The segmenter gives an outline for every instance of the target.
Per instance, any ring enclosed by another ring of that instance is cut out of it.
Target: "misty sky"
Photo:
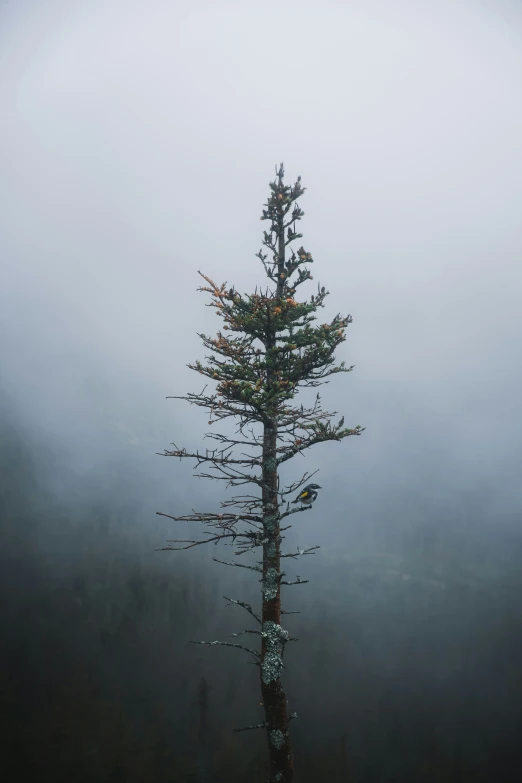
[[[177,2],[114,0],[83,2],[0,3],[0,250],[1,256],[0,317],[1,383],[24,419],[83,470],[86,464],[103,464],[111,450],[123,447],[148,475],[177,485],[168,513],[185,512],[203,487],[188,480],[191,467],[156,457],[172,441],[196,448],[208,426],[205,413],[164,397],[200,389],[204,382],[185,365],[205,355],[196,331],[215,332],[218,322],[199,287],[198,269],[247,293],[266,281],[255,254],[261,246],[261,211],[276,164],[284,160],[288,179],[303,178],[303,244],[316,258],[308,293],[320,282],[331,292],[324,319],[341,310],[355,319],[337,356],[357,368],[323,388],[325,406],[345,414],[347,426],[366,425],[363,437],[313,449],[284,476],[318,468],[330,516],[312,542],[305,536],[318,521],[304,514],[302,545],[346,541],[359,525],[376,536],[400,516],[406,532],[427,524],[461,524],[463,537],[518,524],[522,508],[521,457],[522,228],[522,10],[516,2],[264,2]],[[158,509],[157,497],[146,498],[151,516]]]

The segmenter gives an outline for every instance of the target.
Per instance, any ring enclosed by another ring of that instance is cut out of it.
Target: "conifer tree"
[[[159,515],[203,526],[201,537],[170,541],[165,549],[186,549],[210,542],[231,545],[233,560],[212,559],[225,565],[246,568],[260,574],[261,592],[261,611],[242,600],[223,597],[229,602],[245,609],[258,627],[233,635],[250,634],[260,636],[260,647],[233,642],[213,641],[194,643],[234,647],[245,651],[259,668],[264,720],[261,724],[234,730],[266,729],[269,754],[269,782],[292,782],[294,765],[288,722],[297,715],[290,713],[281,678],[285,645],[294,639],[282,625],[281,597],[281,586],[301,584],[308,580],[286,578],[281,559],[313,554],[318,546],[282,552],[281,546],[292,515],[310,511],[311,504],[290,505],[289,499],[315,474],[306,472],[297,482],[281,487],[278,474],[279,466],[318,443],[337,441],[362,432],[363,427],[344,428],[344,417],[334,424],[335,413],[323,411],[319,393],[310,407],[293,402],[300,389],[318,387],[332,375],[354,369],[334,362],[334,351],[345,339],[345,330],[353,318],[338,314],[328,323],[314,324],[328,294],[323,286],[306,301],[297,292],[313,278],[309,268],[314,258],[301,246],[297,251],[289,247],[303,236],[295,229],[304,214],[297,202],[305,190],[299,177],[293,186],[285,185],[283,163],[277,169],[261,219],[269,224],[263,235],[263,248],[257,255],[270,282],[266,289],[243,295],[199,272],[205,283],[198,289],[210,294],[210,304],[225,323],[215,337],[199,335],[211,355],[188,366],[215,384],[214,390],[174,397],[210,410],[209,425],[232,419],[238,427],[234,432],[211,432],[205,436],[214,441],[214,448],[192,451],[175,446],[162,455],[194,460],[200,477],[219,480],[233,487],[250,485],[252,493],[221,500],[221,510],[209,512],[197,511],[185,516]],[[249,566],[244,554],[259,553],[258,560]]]

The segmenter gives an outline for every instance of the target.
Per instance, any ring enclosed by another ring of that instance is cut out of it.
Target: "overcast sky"
[[[305,468],[317,469],[332,516],[330,530],[337,535],[356,517],[377,528],[415,507],[410,525],[419,524],[418,507],[449,519],[478,507],[493,526],[519,517],[522,506],[520,467],[522,455],[522,268],[522,8],[516,2],[355,2],[197,2],[109,0],[89,2],[0,2],[0,258],[1,383],[27,420],[46,433],[58,449],[102,460],[111,443],[121,443],[154,476],[188,476],[189,470],[153,455],[174,440],[196,448],[207,428],[205,413],[164,397],[202,388],[202,380],[185,366],[205,354],[195,332],[216,330],[217,320],[198,289],[198,269],[245,292],[265,281],[257,258],[263,227],[259,219],[276,163],[284,161],[289,180],[301,175],[307,191],[302,200],[304,245],[315,257],[314,277],[331,291],[325,316],[348,311],[355,318],[338,356],[357,368],[323,388],[325,406],[345,414],[347,426],[366,425],[364,436],[310,451]],[[191,505],[199,485],[182,486]]]

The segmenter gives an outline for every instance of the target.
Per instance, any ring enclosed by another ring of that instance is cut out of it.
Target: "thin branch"
[[[181,547],[173,547],[171,546],[157,549],[154,551],[181,551],[189,549],[195,546],[221,541],[223,538],[236,537],[241,534],[231,533],[227,533],[214,536],[210,538],[202,540],[170,540],[169,543],[182,543],[187,544],[187,546]]]
[[[304,584],[309,582],[309,580],[301,580],[298,576],[295,581],[281,581],[280,583],[283,585],[291,585]]]
[[[306,472],[299,480],[287,486],[284,490],[279,493],[282,499],[287,495],[295,493],[303,484],[308,482],[320,469],[318,469],[310,473]]]
[[[156,512],[157,515],[163,516],[171,519],[175,521],[192,521],[199,522],[216,523],[220,524],[224,522],[229,522],[234,523],[240,521],[247,521],[262,522],[262,517],[258,515],[246,514],[215,513],[213,512],[197,512],[193,511],[192,515],[174,516],[161,512]]]
[[[259,624],[263,624],[261,618],[258,614],[254,612],[250,604],[240,601],[236,599],[232,599],[225,596],[222,597],[230,603],[226,606],[232,605],[236,605],[240,606],[246,610],[252,616],[256,619]]]
[[[299,513],[306,512],[310,510],[313,506],[310,504],[303,504],[299,507],[293,508],[281,513],[280,520],[282,520],[287,517],[294,514]],[[289,503],[287,507],[289,509]],[[287,527],[291,527],[290,525]]]
[[[287,553],[281,554],[281,558],[288,557],[297,558],[298,556],[310,554],[315,554],[315,550],[320,548],[319,544],[304,550],[297,548],[297,552],[291,553]]]
[[[211,462],[216,465],[242,464],[244,465],[249,464],[255,466],[261,465],[261,460],[252,457],[248,457],[244,459],[235,459],[227,457],[215,457],[212,453],[203,455],[198,452],[193,453],[189,453],[184,449],[176,449],[172,451],[166,450],[162,453],[158,452],[157,455],[162,456],[166,456],[193,459],[197,460],[198,465],[202,464],[206,462]]]
[[[240,732],[248,730],[259,729],[261,729],[266,728],[266,724],[267,723],[263,722],[255,725],[251,725],[241,728],[235,728],[231,731],[236,732]]]
[[[239,644],[217,641],[194,641],[190,640],[190,643],[197,644],[212,646],[217,646],[215,645],[231,647],[241,649],[249,653],[255,657],[260,659],[260,653],[257,651]]]
[[[285,451],[284,455],[277,458],[278,464],[281,464],[292,458],[295,454],[301,453],[305,450],[316,444],[331,441],[340,441],[346,437],[353,435],[358,436],[363,432],[365,428],[359,427],[350,429],[331,428],[323,432],[317,431],[306,440],[300,440],[298,444],[291,447],[281,447],[278,451]]]
[[[219,563],[229,566],[243,568],[255,571],[262,573],[262,569],[258,566],[253,566],[232,562],[223,561],[217,558],[213,557],[212,556],[212,560]]]

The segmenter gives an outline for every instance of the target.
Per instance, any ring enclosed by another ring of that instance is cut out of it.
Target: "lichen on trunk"
[[[288,783],[292,781],[294,764],[289,732],[289,719],[286,694],[283,689],[281,678],[284,645],[288,638],[288,633],[281,627],[281,542],[277,479],[277,421],[275,417],[267,419],[264,429],[263,452],[263,527],[264,531],[262,593],[262,631],[260,673],[262,698],[265,714],[265,724],[269,742],[270,772],[270,781],[284,781]]]

